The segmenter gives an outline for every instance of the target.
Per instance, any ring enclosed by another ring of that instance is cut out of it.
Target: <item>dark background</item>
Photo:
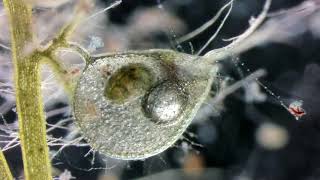
[[[114,173],[112,169],[105,172],[116,176],[105,176],[104,179],[129,179],[145,177],[145,179],[151,179],[150,175],[160,172],[165,172],[154,176],[152,178],[181,179],[237,179],[243,173],[254,180],[313,180],[320,179],[320,126],[319,122],[320,114],[319,108],[320,104],[319,92],[320,88],[320,69],[319,65],[320,53],[320,42],[309,33],[305,33],[287,43],[270,43],[259,46],[241,54],[238,58],[246,64],[240,68],[230,61],[223,62],[221,72],[222,77],[229,77],[234,82],[248,75],[247,68],[252,72],[258,69],[264,69],[269,73],[260,81],[287,103],[293,100],[303,100],[303,107],[308,113],[298,121],[284,108],[280,105],[279,101],[265,92],[268,97],[265,102],[246,102],[244,96],[244,90],[240,89],[226,98],[224,102],[224,109],[220,111],[218,116],[214,115],[210,116],[208,120],[192,124],[188,130],[198,136],[193,138],[188,132],[184,135],[193,142],[204,145],[200,147],[184,140],[178,141],[176,145],[158,156],[149,158],[144,161],[135,161],[125,162],[118,172]],[[222,0],[162,0],[164,10],[170,11],[186,24],[186,32],[190,32],[210,19],[226,2]],[[93,165],[91,164],[92,154],[84,158],[89,148],[67,147],[54,161],[55,167],[61,170],[68,169],[76,179],[97,179],[102,170],[98,170],[108,165],[108,161],[101,161],[102,157],[98,153]],[[247,27],[251,16],[255,16],[261,11],[264,1],[252,0],[238,0],[235,4],[232,14],[219,35],[206,51],[227,45],[221,39],[235,36],[242,33]],[[265,122],[270,122],[284,126],[290,136],[288,144],[284,148],[277,150],[267,150],[257,144],[255,138],[255,133],[258,127]],[[158,6],[159,0],[124,0],[121,5],[110,11],[108,22],[119,28],[126,28],[133,13],[137,11]],[[175,44],[175,32],[174,27],[172,29],[155,31],[143,37],[145,41],[156,41],[149,48],[168,48],[191,53],[190,45],[186,43],[179,45]],[[214,25],[204,32],[191,40],[194,49],[198,51],[218,26]],[[17,158],[19,153],[19,147],[6,153],[9,161],[16,173],[21,169],[21,158]],[[271,11],[292,7],[302,2],[301,0],[274,0],[271,7]],[[197,159],[189,162],[202,171],[191,175],[185,172],[188,168],[188,158],[190,154],[195,154]],[[211,133],[212,139],[203,138],[204,128]],[[146,45],[138,42],[133,48],[138,49],[146,48]],[[5,115],[7,120],[14,115],[10,112]],[[55,121],[62,116],[58,116],[48,121]],[[112,1],[100,1],[106,5]],[[66,132],[60,131],[55,134],[60,135]],[[93,167],[97,170],[87,170]],[[181,163],[181,159],[186,160]]]

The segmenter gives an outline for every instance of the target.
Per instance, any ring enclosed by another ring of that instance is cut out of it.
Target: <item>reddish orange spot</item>
[[[204,169],[204,160],[202,156],[192,153],[187,155],[183,166],[183,169],[186,174],[194,176],[200,176]]]
[[[302,107],[302,102],[300,101],[296,101],[292,102],[289,106],[288,110],[297,120],[306,114],[305,110]]]
[[[299,116],[300,117],[306,114],[304,110],[305,109],[303,109],[299,107],[289,107],[289,109],[290,113],[291,113],[295,116]]]

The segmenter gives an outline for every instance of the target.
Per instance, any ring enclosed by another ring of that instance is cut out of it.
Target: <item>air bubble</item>
[[[148,94],[144,103],[144,109],[146,113],[146,116],[150,117],[152,121],[158,124],[171,124],[175,122],[175,121],[184,110],[188,101],[188,97],[187,93],[184,88],[180,86],[180,83],[174,82],[165,82],[152,89],[150,93]]]

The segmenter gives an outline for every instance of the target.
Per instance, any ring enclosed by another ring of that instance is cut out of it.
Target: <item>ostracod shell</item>
[[[76,122],[83,136],[94,149],[108,156],[121,159],[143,159],[160,153],[174,144],[186,129],[191,122],[203,101],[208,95],[214,75],[213,69],[211,65],[200,65],[202,58],[169,50],[145,50],[147,51],[130,52],[97,56],[93,59],[92,63],[88,64],[79,80],[74,98],[74,113],[76,118]]]

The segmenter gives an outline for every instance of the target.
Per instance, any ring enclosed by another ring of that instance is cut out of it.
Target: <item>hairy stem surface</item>
[[[31,28],[31,8],[22,0],[4,0],[4,4],[10,17],[12,50],[12,56],[14,67],[14,74],[17,111],[19,119],[19,134],[21,142],[24,167],[25,180],[44,180],[51,179],[51,167],[48,152],[48,148],[46,138],[46,131],[45,120],[40,89],[41,84],[40,73],[40,65],[39,60],[41,57],[37,53],[27,52],[32,50],[32,44],[33,36]]]

